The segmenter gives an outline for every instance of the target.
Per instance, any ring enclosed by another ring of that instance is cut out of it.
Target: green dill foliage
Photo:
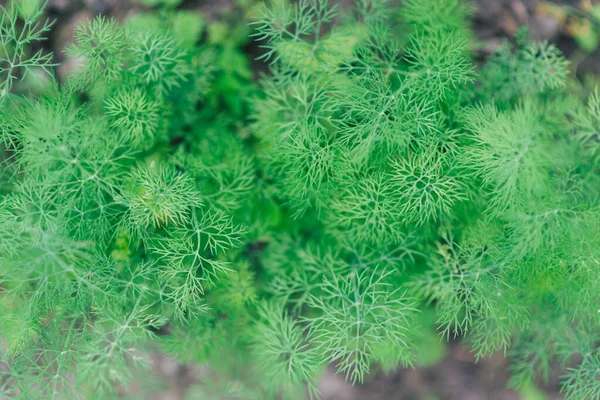
[[[512,45],[508,41],[479,68],[471,59],[469,26],[470,4],[456,0],[395,2],[359,0],[350,13],[322,1],[301,0],[292,4],[272,1],[258,8],[254,27],[272,70],[261,82],[265,92],[254,101],[254,134],[261,140],[256,155],[273,181],[288,222],[281,226],[283,237],[268,244],[262,260],[274,297],[287,302],[289,311],[307,325],[306,339],[351,382],[362,382],[376,364],[385,369],[412,362],[420,333],[418,308],[434,306],[442,338],[464,337],[478,359],[501,350],[512,360],[511,386],[528,386],[535,377],[549,378],[551,365],[563,365],[563,390],[569,399],[600,398],[597,376],[598,352],[596,329],[598,325],[597,265],[600,254],[598,139],[598,90],[587,91],[569,76],[568,62],[552,44],[531,42],[523,30]],[[289,369],[291,382],[305,377],[300,372]]]
[[[52,24],[42,18],[43,10],[38,7],[32,7],[29,1],[21,3],[12,1],[6,6],[0,4],[0,99],[8,96],[15,83],[21,82],[27,78],[31,77],[39,80],[44,78],[40,74],[49,74],[52,66],[52,55],[44,53],[42,49],[36,50],[32,47],[44,39]]]
[[[16,83],[22,82],[27,79],[42,81],[53,66],[51,54],[44,53],[42,49],[38,50],[34,48],[45,36],[50,30],[52,23],[42,19],[43,11],[37,7],[32,8],[27,2],[22,3],[12,1],[6,6],[0,4],[0,100],[10,95],[11,90]]]
[[[211,66],[212,52],[208,46],[184,45],[168,28],[126,26],[102,15],[78,25],[65,54],[78,60],[78,65],[62,85],[53,81],[43,92],[17,95],[16,84],[28,74],[49,71],[51,56],[35,51],[36,42],[43,39],[51,25],[42,19],[45,10],[40,8],[26,14],[14,1],[12,8],[0,10],[0,93],[0,134],[2,178],[0,253],[1,355],[0,398],[104,398],[119,388],[128,386],[136,370],[149,367],[144,348],[164,326],[183,327],[189,332],[235,304],[241,307],[256,300],[250,284],[254,276],[234,250],[243,244],[248,218],[243,202],[255,192],[253,161],[231,119],[207,103],[207,93],[211,90],[216,70]],[[201,142],[223,146],[219,152],[204,148]],[[246,321],[243,310],[235,325]]]
[[[352,384],[360,384],[379,371],[426,364],[432,314],[440,339],[463,338],[478,359],[499,351],[510,357],[510,385],[521,389],[562,369],[562,390],[568,399],[599,399],[600,209],[600,100],[598,88],[588,88],[571,77],[568,62],[552,44],[531,42],[524,30],[480,66],[472,60],[471,4],[458,0],[357,0],[353,8],[340,8],[324,0],[273,0],[243,13],[253,17],[248,28],[222,21],[206,23],[192,12],[175,9],[179,1],[145,1],[148,6],[163,6],[162,11],[138,15],[123,23],[101,16],[79,24],[65,54],[78,60],[75,70],[60,84],[49,73],[51,56],[36,51],[49,28],[40,9],[11,6],[0,14],[0,319],[0,397],[45,398],[107,398],[148,369],[147,351],[157,347],[184,364],[201,363],[209,366],[189,391],[190,398],[233,399],[295,399],[319,397],[319,378],[328,365]],[[269,69],[258,82],[243,51],[251,29]],[[47,84],[25,91],[31,75],[47,77]]]

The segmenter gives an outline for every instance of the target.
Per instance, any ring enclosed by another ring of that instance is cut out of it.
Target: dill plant
[[[42,11],[23,13],[15,3],[0,16],[3,43],[0,49],[0,142],[3,146],[0,203],[0,337],[4,340],[0,386],[2,396],[29,398],[107,398],[148,366],[147,349],[154,345],[183,363],[207,363],[211,370],[187,391],[190,398],[257,399],[319,397],[318,380],[328,363],[354,385],[376,371],[420,364],[420,339],[428,328],[420,313],[434,308],[441,339],[463,337],[478,359],[501,350],[511,360],[511,386],[522,388],[538,378],[548,379],[555,364],[562,368],[564,394],[570,399],[600,399],[598,334],[600,268],[599,96],[570,77],[567,61],[552,44],[531,42],[524,31],[479,66],[471,53],[470,5],[457,0],[357,0],[354,9],[345,12],[325,0],[279,1],[259,5],[253,12],[252,29],[270,69],[255,87],[236,45],[219,35],[221,25],[209,29],[209,44],[198,45],[198,37],[181,37],[175,22],[194,17],[171,10],[122,25],[102,16],[80,24],[66,53],[80,63],[64,83],[51,79],[44,92],[19,94],[14,85],[34,68],[50,72],[51,56],[29,51],[50,27],[41,20]]]
[[[351,382],[362,382],[375,365],[388,369],[419,362],[416,338],[421,334],[419,310],[434,306],[440,335],[444,338],[464,337],[478,359],[501,350],[511,361],[511,386],[522,387],[537,378],[547,379],[554,364],[563,368],[562,390],[569,399],[600,398],[596,367],[599,359],[597,269],[600,254],[598,134],[598,96],[570,77],[568,62],[552,44],[531,42],[524,30],[480,66],[471,52],[470,4],[456,0],[357,1],[352,12],[344,12],[322,0],[301,0],[291,5],[276,1],[260,7],[254,24],[271,72],[261,81],[264,92],[254,103],[254,134],[261,140],[256,155],[277,189],[276,195],[290,220],[263,253],[263,263],[273,283],[267,290],[306,325],[308,342]],[[297,369],[288,369],[287,382],[298,379]],[[309,365],[311,358],[295,360]]]
[[[2,180],[0,258],[2,365],[0,392],[1,398],[105,398],[130,382],[136,371],[149,367],[145,348],[169,322],[186,327],[203,314],[202,323],[223,312],[221,307],[209,307],[206,296],[219,282],[219,298],[228,299],[227,306],[246,301],[238,293],[239,287],[249,286],[253,276],[238,255],[249,222],[241,210],[255,191],[253,160],[226,111],[212,105],[219,101],[212,82],[219,73],[212,65],[216,52],[208,45],[195,45],[199,38],[179,38],[168,27],[178,12],[166,13],[160,24],[139,26],[99,16],[78,25],[65,54],[78,60],[75,70],[60,85],[52,75],[46,78],[52,83],[40,94],[9,91],[35,68],[50,73],[51,55],[30,51],[51,27],[43,19],[43,8],[26,15],[17,1],[0,10],[2,38],[0,142],[2,146]],[[210,147],[224,146],[219,152]]]

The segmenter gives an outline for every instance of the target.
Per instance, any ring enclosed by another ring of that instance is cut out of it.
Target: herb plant
[[[131,380],[133,367],[148,363],[142,346],[169,322],[184,325],[208,310],[204,296],[219,283],[219,295],[235,304],[239,294],[234,283],[246,284],[247,275],[237,274],[236,254],[245,232],[243,212],[236,215],[254,188],[252,159],[235,133],[234,122],[208,104],[216,71],[211,67],[215,52],[206,46],[185,46],[164,27],[122,26],[115,21],[101,16],[77,26],[73,43],[67,49],[67,54],[81,61],[65,83],[58,84],[55,79],[44,94],[17,96],[7,91],[15,80],[35,67],[48,70],[49,56],[37,53],[27,59],[26,47],[49,27],[38,20],[42,11],[23,20],[15,2],[10,9],[2,9],[2,40],[6,42],[0,127],[0,140],[3,144],[0,259],[2,337],[7,344],[2,356],[9,370],[3,373],[1,396],[33,398],[73,398],[74,394],[100,397]]]
[[[361,382],[376,364],[386,369],[415,362],[415,338],[419,336],[418,311],[432,305],[436,309],[439,332],[443,338],[465,337],[478,359],[501,350],[511,359],[511,386],[522,387],[538,376],[547,379],[555,362],[563,367],[563,391],[571,399],[600,398],[598,376],[598,297],[596,293],[600,244],[598,106],[597,90],[589,94],[569,77],[568,63],[552,44],[530,42],[522,31],[513,44],[507,41],[494,56],[478,67],[470,50],[469,5],[456,0],[408,0],[403,2],[359,1],[350,16],[322,1],[299,1],[293,6],[273,4],[262,7],[254,24],[272,73],[263,80],[264,94],[255,104],[254,133],[262,142],[256,153],[278,188],[276,196],[292,219],[264,252],[263,264],[272,280],[269,291],[307,328],[305,357],[282,352],[282,362],[291,367],[278,380],[310,379],[302,373],[313,361],[308,355],[314,348],[352,382]]]
[[[15,84],[34,70],[50,72],[52,57],[30,49],[49,28],[38,13],[19,13],[19,6],[1,10],[0,87],[1,198],[0,205],[0,336],[4,341],[0,394],[24,398],[107,397],[148,365],[145,351],[154,345],[184,363],[207,363],[212,371],[188,391],[189,398],[251,399],[319,397],[318,379],[327,363],[355,385],[377,370],[420,365],[420,343],[428,328],[422,315],[435,308],[439,335],[444,339],[463,337],[478,359],[502,350],[511,361],[511,386],[524,387],[537,378],[548,379],[555,365],[562,369],[564,394],[571,399],[600,399],[599,303],[600,264],[600,95],[570,77],[569,64],[552,44],[530,42],[525,30],[484,63],[477,63],[471,50],[470,6],[458,0],[358,0],[353,10],[342,10],[324,0],[273,1],[256,8],[251,25],[269,68],[258,88],[250,82],[251,72],[236,43],[224,39],[222,24],[209,28],[209,45],[178,30],[176,20],[194,16],[167,9],[160,19],[147,15],[123,25],[101,16],[78,26],[67,54],[80,62],[64,83],[52,77],[39,93],[15,90]],[[196,21],[195,35],[202,34],[203,23]]]

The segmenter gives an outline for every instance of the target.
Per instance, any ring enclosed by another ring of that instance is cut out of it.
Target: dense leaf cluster
[[[73,43],[67,48],[67,54],[81,61],[63,84],[51,83],[40,96],[19,96],[3,93],[0,138],[3,145],[3,193],[0,208],[2,227],[0,236],[1,334],[7,345],[2,356],[9,370],[2,379],[1,397],[23,395],[28,398],[62,398],[93,391],[100,397],[131,380],[134,365],[148,364],[143,347],[166,323],[185,323],[208,309],[204,294],[220,282],[221,297],[239,297],[236,279],[243,285],[251,278],[231,275],[232,287],[226,286],[227,272],[236,270],[234,249],[239,247],[246,230],[234,215],[254,188],[254,164],[240,139],[235,136],[232,120],[210,115],[216,111],[206,104],[202,113],[197,113],[198,105],[209,102],[216,73],[211,65],[215,58],[214,48],[182,45],[180,39],[161,26],[150,27],[122,26],[114,20],[99,17],[77,26]],[[30,32],[42,33],[48,26],[19,16],[19,5],[2,13],[2,28],[15,43],[38,38]],[[49,57],[36,54],[26,61],[24,50],[6,57],[20,61],[9,66],[4,84],[7,89],[20,71],[34,64],[43,69]],[[224,147],[218,152],[209,147],[217,144]]]
[[[373,371],[420,364],[427,327],[422,312],[434,307],[441,337],[464,337],[478,358],[503,350],[511,360],[511,386],[528,386],[537,376],[547,380],[556,364],[563,368],[563,390],[569,399],[599,399],[600,209],[600,95],[570,77],[568,62],[552,44],[530,42],[524,31],[481,65],[475,64],[468,22],[471,8],[459,0],[357,0],[353,10],[341,10],[324,0],[271,1],[252,10],[254,35],[264,50],[262,58],[270,67],[257,89],[239,47],[245,42],[225,39],[222,24],[209,27],[206,45],[177,28],[181,20],[194,21],[192,14],[165,10],[160,19],[147,14],[123,25],[102,16],[79,25],[66,53],[80,62],[64,83],[52,77],[34,93],[18,94],[16,89],[33,70],[49,71],[51,57],[28,49],[49,27],[38,12],[26,13],[17,6],[0,10],[0,137],[2,166],[0,200],[0,334],[3,344],[0,395],[30,398],[105,397],[118,386],[126,386],[148,360],[145,351],[153,343],[183,363],[208,363],[212,371],[190,390],[190,398],[249,399],[319,397],[318,379],[328,363],[352,383],[360,383]]]
[[[293,312],[308,313],[308,339],[352,381],[360,381],[373,363],[393,366],[400,362],[409,363],[415,335],[419,335],[415,303],[436,306],[439,330],[443,337],[465,336],[478,358],[500,350],[508,353],[513,365],[512,386],[526,385],[538,373],[547,379],[553,362],[568,366],[563,388],[570,399],[600,397],[593,364],[598,362],[598,298],[595,291],[600,245],[598,196],[600,192],[597,92],[591,94],[586,106],[585,91],[569,78],[568,63],[552,44],[529,42],[523,32],[512,45],[507,41],[484,65],[476,68],[469,46],[468,7],[457,0],[405,1],[397,10],[391,1],[359,1],[353,15],[339,14],[324,1],[299,1],[295,7],[264,6],[257,20],[258,36],[266,48],[273,72],[264,81],[265,94],[256,103],[254,132],[261,140],[258,156],[279,186],[278,198],[297,217],[290,241],[278,241],[269,246],[306,247],[310,254],[328,254],[317,262],[290,254],[273,266],[274,295],[294,306]],[[579,354],[584,361],[572,364]],[[286,277],[279,276],[285,263]]]

